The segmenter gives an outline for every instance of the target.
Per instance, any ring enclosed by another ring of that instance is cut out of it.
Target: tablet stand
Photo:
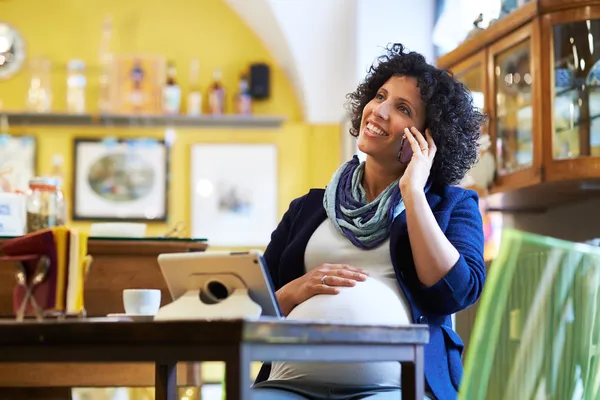
[[[181,296],[172,302],[160,308],[153,320],[195,320],[218,319],[258,319],[262,313],[261,306],[251,299],[247,287],[240,278],[234,275],[222,274],[218,275],[205,276],[198,282],[198,276],[190,276],[190,283],[196,281],[197,289],[189,289]]]

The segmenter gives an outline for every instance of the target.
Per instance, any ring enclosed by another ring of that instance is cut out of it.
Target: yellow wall
[[[287,121],[280,130],[180,129],[171,154],[171,183],[169,197],[169,222],[165,224],[150,224],[148,234],[161,234],[172,224],[181,220],[188,221],[190,214],[190,145],[197,143],[275,143],[279,151],[279,214],[283,213],[292,199],[306,192],[309,187],[325,186],[340,161],[340,139],[338,125],[309,125],[302,121],[301,108],[290,83],[259,40],[221,0],[78,0],[5,0],[0,3],[0,19],[14,25],[26,39],[28,56],[44,55],[53,61],[54,111],[64,111],[66,106],[65,96],[66,64],[70,58],[84,59],[88,67],[89,77],[88,105],[91,111],[95,111],[97,94],[96,68],[101,26],[106,15],[112,15],[114,26],[114,51],[120,53],[161,54],[176,62],[180,84],[186,91],[189,63],[192,58],[199,58],[201,63],[201,82],[203,89],[209,85],[214,67],[222,68],[224,85],[229,89],[229,110],[240,73],[252,62],[267,61],[272,67],[272,94],[269,100],[255,104],[255,114],[284,115]],[[72,186],[73,138],[78,137],[120,136],[125,137],[164,137],[164,129],[113,129],[80,127],[12,127],[10,133],[34,133],[38,141],[38,174],[50,174],[52,155],[64,155],[65,192],[70,197]],[[29,75],[25,69],[12,79],[0,82],[0,98],[6,110],[20,110],[24,108]],[[75,223],[80,227],[87,227],[89,223]]]
[[[119,54],[157,54],[175,62],[178,70],[178,80],[183,88],[187,88],[190,60],[198,58],[201,64],[201,84],[204,89],[211,83],[213,69],[220,68],[223,73],[223,81],[230,94],[228,108],[231,109],[233,99],[231,93],[237,90],[237,84],[240,74],[251,62],[266,61],[272,64],[273,60],[257,37],[253,33],[222,0],[51,0],[2,0],[0,4],[0,19],[16,27],[23,34],[29,56],[47,56],[53,63],[53,86],[55,111],[66,110],[66,65],[69,59],[76,58],[86,61],[88,72],[97,73],[97,63],[102,24],[106,16],[113,16],[113,50]],[[284,115],[291,121],[301,121],[301,110],[292,88],[281,69],[273,65],[272,81],[273,91],[271,99],[255,105],[255,113]],[[0,82],[0,96],[6,109],[22,109],[25,104],[25,96],[28,85],[28,72],[24,70],[14,79]],[[95,79],[91,79],[88,100],[89,106],[95,109],[98,85]]]

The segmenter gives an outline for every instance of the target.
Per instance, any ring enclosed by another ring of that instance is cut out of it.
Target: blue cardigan
[[[426,193],[427,200],[441,229],[460,254],[460,258],[446,276],[432,286],[426,287],[418,280],[410,246],[405,212],[401,213],[393,222],[390,239],[390,253],[397,280],[409,303],[414,323],[429,324],[430,340],[424,349],[426,383],[439,400],[456,398],[463,371],[461,358],[464,345],[457,333],[452,329],[451,314],[466,308],[478,300],[483,288],[486,274],[483,256],[483,235],[482,220],[478,207],[478,198],[475,192],[456,187],[446,187],[438,190],[431,189]],[[324,189],[313,189],[308,194],[293,200],[272,236],[264,255],[266,263],[276,290],[305,274],[305,250],[310,237],[327,217],[323,205]],[[264,364],[257,378],[257,382],[268,379],[271,364]]]

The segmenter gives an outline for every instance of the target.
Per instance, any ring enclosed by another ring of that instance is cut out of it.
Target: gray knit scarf
[[[390,184],[376,199],[369,203],[366,198],[366,193],[362,185],[362,178],[364,173],[365,163],[360,163],[356,155],[350,160],[343,164],[335,173],[326,189],[323,204],[328,216],[338,231],[345,235],[356,247],[366,250],[378,247],[389,237],[391,226],[395,217],[404,210],[404,204],[401,198],[399,187],[399,178]]]

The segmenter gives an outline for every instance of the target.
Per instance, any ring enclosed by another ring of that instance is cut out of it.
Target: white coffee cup
[[[156,315],[160,307],[161,299],[161,291],[157,289],[125,289],[123,292],[123,303],[126,314],[131,315]]]

